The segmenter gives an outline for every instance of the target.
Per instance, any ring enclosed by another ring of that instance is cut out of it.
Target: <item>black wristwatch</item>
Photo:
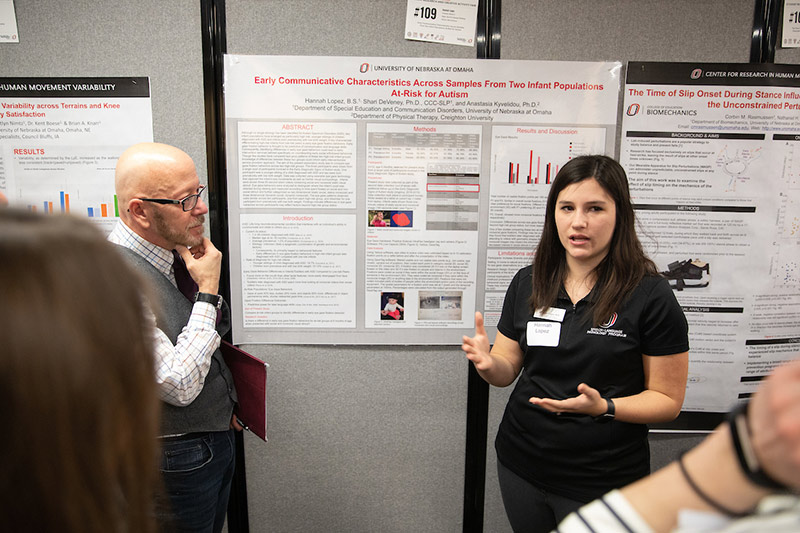
[[[744,402],[738,405],[728,416],[728,422],[733,443],[741,469],[750,481],[765,488],[780,491],[788,491],[787,487],[774,479],[762,469],[752,445],[748,420],[748,403]]]
[[[223,297],[217,294],[212,294],[208,293],[198,292],[195,296],[195,302],[204,302],[212,304],[218,311],[222,306]]]
[[[600,415],[593,417],[593,421],[600,423],[605,423],[609,422],[615,418],[615,406],[612,399],[608,398],[604,398],[607,403],[607,411]]]

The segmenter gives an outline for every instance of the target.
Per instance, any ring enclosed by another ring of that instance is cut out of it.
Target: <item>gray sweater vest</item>
[[[211,365],[201,392],[191,404],[181,407],[162,402],[162,423],[161,436],[174,435],[187,433],[221,431],[229,429],[234,405],[237,398],[232,376],[218,348],[212,356]],[[132,267],[150,281],[154,289],[157,301],[152,303],[153,310],[156,316],[157,327],[175,344],[179,335],[188,322],[193,305],[170,281],[167,277],[137,253],[123,246],[118,246]],[[230,330],[230,310],[226,302],[222,308],[222,318],[216,328],[221,337]]]

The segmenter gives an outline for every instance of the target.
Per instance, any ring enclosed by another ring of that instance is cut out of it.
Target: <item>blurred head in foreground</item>
[[[0,214],[0,324],[3,346],[0,350],[0,414],[9,430],[0,442],[0,511],[5,527],[12,531],[153,531],[152,504],[153,485],[157,482],[157,436],[159,412],[151,346],[143,307],[142,282],[129,269],[112,244],[88,221],[63,215],[44,216],[13,209],[1,209]]]

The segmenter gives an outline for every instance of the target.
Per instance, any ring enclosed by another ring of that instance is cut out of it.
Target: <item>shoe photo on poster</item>
[[[666,271],[660,272],[669,282],[673,290],[681,291],[687,288],[700,288],[707,287],[710,282],[710,268],[708,263],[697,259],[689,259],[672,262],[668,265]]]

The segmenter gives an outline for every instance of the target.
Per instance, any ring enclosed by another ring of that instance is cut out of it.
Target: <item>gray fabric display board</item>
[[[244,435],[250,531],[451,532],[463,530],[468,385],[468,366],[459,346],[367,346],[352,344],[329,345],[244,345],[245,350],[269,363],[269,443]],[[201,4],[190,0],[124,2],[120,0],[34,3],[15,1],[20,44],[0,44],[0,59],[4,76],[147,76],[151,81],[154,139],[179,146],[195,159],[202,182],[206,182],[206,121],[204,113]],[[495,2],[502,19],[502,59],[606,61],[667,61],[749,62],[755,2],[738,0],[647,2],[631,0],[585,1],[509,0]],[[404,31],[406,2],[399,0],[294,0],[230,0],[225,7],[226,52],[233,54],[476,58],[476,48],[405,40]],[[510,389],[491,389],[489,393],[484,531],[510,532],[497,486],[493,441]],[[698,436],[652,435],[653,466],[661,466],[698,441]],[[798,63],[800,55],[796,50],[777,50],[776,62]],[[210,219],[219,224],[219,212]]]

